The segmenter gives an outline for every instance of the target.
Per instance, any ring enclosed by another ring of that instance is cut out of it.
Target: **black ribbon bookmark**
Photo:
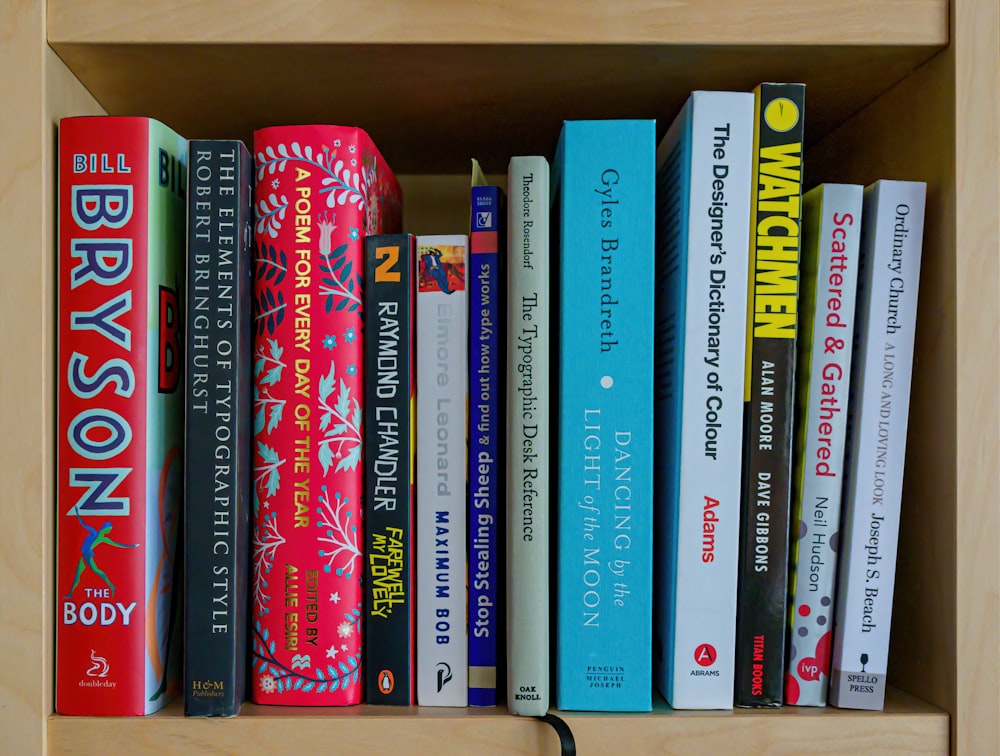
[[[535,718],[550,725],[556,732],[559,737],[562,756],[576,756],[576,750],[575,739],[571,730],[567,723],[559,717],[552,714],[548,714]]]

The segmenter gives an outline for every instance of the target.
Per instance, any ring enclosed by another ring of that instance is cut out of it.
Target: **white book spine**
[[[417,441],[416,459],[417,539],[417,698],[419,706],[468,706],[468,662],[466,562],[467,518],[466,451],[467,447],[468,319],[465,279],[468,257],[468,241],[465,235],[417,237],[419,277],[416,299]]]
[[[754,120],[754,95],[734,92],[695,92],[662,143],[658,163],[683,139],[689,139],[688,165],[680,168],[679,177],[689,172],[686,243],[678,252],[687,258],[679,263],[682,296],[674,358],[681,361],[679,376],[679,448],[665,449],[657,464],[673,466],[677,487],[658,516],[672,518],[673,574],[673,646],[667,654],[670,667],[666,696],[671,706],[680,709],[732,709],[734,693],[734,658],[740,517],[743,404],[746,338],[748,256]]]
[[[740,481],[746,337],[748,249],[752,168],[754,99],[752,93],[704,92],[694,94],[686,315],[685,319],[682,421],[682,451],[679,502],[677,637],[674,652],[674,707],[679,708],[732,708],[734,692],[734,659],[740,511]]]
[[[884,703],[912,367],[926,187],[922,182],[880,181],[865,189],[862,253],[849,426],[848,459],[840,549],[841,563],[836,612],[830,702],[839,707],[881,710]]]
[[[508,273],[507,368],[507,608],[508,708],[513,715],[544,716],[549,706],[549,581],[550,404],[549,395],[550,372],[549,165],[544,157],[527,156],[511,158],[508,174]]]
[[[802,252],[800,306],[812,306],[813,312],[800,312],[800,324],[812,326],[808,333],[799,332],[797,392],[805,394],[804,409],[796,414],[796,435],[803,439],[797,462],[793,509],[798,513],[792,528],[793,576],[791,585],[789,657],[786,680],[785,702],[796,705],[822,706],[826,705],[832,646],[832,620],[837,564],[837,546],[843,488],[848,399],[853,348],[862,218],[863,186],[827,183],[805,194],[803,233],[807,236]]]

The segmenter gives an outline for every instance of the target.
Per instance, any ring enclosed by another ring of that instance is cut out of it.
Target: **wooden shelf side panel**
[[[48,716],[53,708],[53,585],[54,393],[53,352],[55,344],[55,186],[56,125],[61,115],[103,112],[96,102],[45,43],[44,2],[20,0],[0,9],[3,42],[0,46],[0,98],[13,105],[5,115],[0,161],[4,168],[0,182],[0,224],[7,238],[0,254],[0,322],[6,324],[0,332],[0,407],[0,468],[3,472],[3,493],[0,497],[0,645],[4,652],[0,671],[0,723],[4,752],[34,754],[45,751]]]
[[[3,491],[0,495],[0,647],[4,650],[0,676],[0,732],[4,732],[4,748],[19,753],[38,753],[45,746],[46,716],[51,709],[45,672],[51,669],[48,648],[46,585],[49,535],[44,514],[48,473],[43,464],[48,436],[43,420],[52,401],[44,389],[50,384],[45,373],[46,317],[42,306],[51,302],[41,261],[47,200],[44,176],[43,131],[45,99],[44,16],[41,2],[21,0],[0,7],[0,96],[5,104],[17,104],[5,115],[0,144],[0,223],[6,235],[0,254],[0,319],[5,325],[0,332],[0,400],[0,465],[3,472]]]
[[[956,410],[958,503],[956,522],[958,558],[955,580],[949,588],[954,591],[958,623],[955,639],[957,706],[953,719],[953,746],[958,754],[1000,753],[1000,601],[1000,367],[1000,5],[994,0],[955,0],[952,11],[956,42],[951,48],[955,57],[956,251],[956,370],[960,377]]]

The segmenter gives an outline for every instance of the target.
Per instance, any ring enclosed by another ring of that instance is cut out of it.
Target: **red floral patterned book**
[[[359,704],[363,697],[362,618],[363,370],[364,355],[362,325],[364,237],[369,234],[400,232],[401,192],[395,176],[367,134],[359,128],[330,126],[269,127],[255,132],[254,399],[254,478],[252,700],[262,704],[329,706]]]

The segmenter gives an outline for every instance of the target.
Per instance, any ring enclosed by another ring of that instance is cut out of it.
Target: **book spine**
[[[566,121],[557,155],[557,186],[560,193],[559,304],[559,479],[556,686],[558,708],[574,710],[645,711],[651,710],[652,556],[653,306],[655,129],[652,121]]]
[[[405,706],[416,704],[414,524],[414,405],[416,394],[414,353],[415,295],[415,238],[409,234],[368,236],[365,241],[365,291],[366,377],[365,436],[366,452],[365,556],[366,584],[365,592],[366,700],[371,703]]]
[[[735,703],[740,706],[781,706],[784,677],[789,511],[790,504],[797,292],[800,227],[804,86],[793,84],[764,84],[756,89],[747,322],[747,354],[744,396],[744,431],[739,583],[737,618]]]
[[[789,582],[789,657],[785,685],[785,702],[794,705],[824,706],[826,702],[832,647],[832,619],[837,560],[837,544],[843,483],[848,398],[857,285],[863,188],[858,185],[823,184],[803,197],[803,241],[799,304],[800,326],[797,346],[794,475],[793,482],[791,544],[791,576]]]
[[[499,502],[503,493],[503,464],[500,432],[502,397],[500,351],[504,322],[501,259],[503,217],[503,194],[498,186],[473,186],[471,192],[471,218],[469,266],[469,365],[468,384],[469,406],[468,501],[469,605],[469,706],[495,706],[497,701],[497,683],[499,616],[500,544],[498,522],[500,511]]]
[[[467,236],[422,236],[417,239],[418,280],[417,317],[417,487],[417,699],[421,706],[468,706],[468,658],[466,568],[466,483],[468,359],[468,320],[466,282],[468,243]]]
[[[742,466],[742,405],[746,336],[747,267],[754,97],[750,93],[695,92],[661,145],[657,193],[658,260],[657,329],[658,340],[656,409],[659,449],[656,471],[658,560],[656,630],[657,684],[672,708],[731,708],[733,704],[735,631],[740,509],[740,480],[730,473]]]
[[[880,181],[865,190],[862,251],[855,335],[855,350],[849,414],[847,469],[840,547],[841,559],[835,617],[833,661],[829,695],[831,703],[838,707],[882,710],[884,701],[900,515],[922,245],[926,187],[922,182]]]
[[[140,715],[160,709],[175,692],[178,658],[172,643],[177,615],[175,556],[182,484],[182,420],[179,295],[184,243],[184,191],[187,142],[163,125],[145,118],[88,117],[62,120],[59,137],[59,350],[57,567],[56,710],[63,715]]]
[[[189,146],[186,303],[184,513],[184,637],[187,641],[184,659],[184,708],[188,716],[235,716],[244,700],[246,671],[248,558],[251,473],[252,374],[251,369],[252,229],[253,160],[242,141],[193,140]],[[264,424],[263,411],[254,420]]]
[[[363,381],[364,355],[362,320],[364,255],[363,236],[399,230],[398,184],[369,138],[360,129],[326,126],[292,126],[263,129],[255,133],[254,410],[265,422],[255,424],[252,619],[252,700],[262,704],[326,706],[361,702],[362,618]]]
[[[508,268],[507,327],[506,446],[507,700],[512,715],[545,716],[550,702],[549,535],[551,448],[550,390],[550,347],[549,164],[543,156],[512,157],[508,171]]]

